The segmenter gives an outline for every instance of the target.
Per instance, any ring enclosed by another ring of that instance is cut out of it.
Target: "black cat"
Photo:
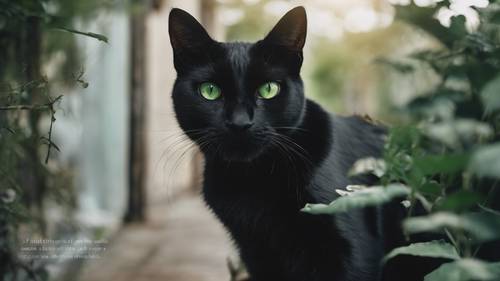
[[[398,225],[405,209],[399,203],[381,208],[369,208],[336,216],[310,215],[300,211],[306,203],[329,203],[338,196],[334,191],[350,184],[372,184],[375,178],[365,177],[349,178],[347,174],[355,160],[369,156],[380,156],[385,130],[359,117],[341,117],[329,114],[317,104],[305,98],[300,73],[303,58],[302,51],[306,38],[306,16],[304,8],[298,7],[287,13],[264,39],[255,43],[223,43],[214,41],[194,18],[180,9],[172,9],[169,20],[169,30],[177,76],[172,94],[177,119],[185,134],[198,144],[206,159],[205,164],[203,192],[206,202],[229,231],[251,276],[253,281],[322,281],[421,280],[423,275],[406,272],[410,267],[399,267],[389,275],[382,271],[380,260],[387,251],[402,244],[404,240]]]

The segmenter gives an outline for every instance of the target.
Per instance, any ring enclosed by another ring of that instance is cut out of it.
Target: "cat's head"
[[[254,43],[224,43],[213,40],[202,26],[188,13],[179,9],[172,9],[169,18],[169,33],[174,55],[174,65],[177,72],[177,77],[172,94],[176,116],[181,127],[188,136],[197,143],[205,154],[217,154],[228,161],[252,161],[268,148],[279,146],[279,141],[283,142],[284,135],[294,131],[304,117],[305,101],[300,73],[303,58],[302,51],[306,37],[306,15],[303,7],[297,7],[288,12],[267,35],[264,39]]]

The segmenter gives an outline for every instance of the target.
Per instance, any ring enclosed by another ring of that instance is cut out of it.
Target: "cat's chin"
[[[266,144],[258,142],[247,143],[229,142],[222,145],[217,153],[220,158],[225,161],[232,162],[250,162],[256,159],[263,154],[266,149]]]
[[[263,154],[266,150],[269,143],[267,139],[255,136],[250,133],[232,134],[226,134],[218,140],[218,145],[205,146],[207,150],[203,151],[207,156],[212,156],[220,160],[230,162],[250,162],[256,159]]]
[[[242,151],[230,150],[222,151],[220,156],[224,161],[233,162],[251,162],[257,158],[262,154],[263,150],[261,149],[255,149],[253,150],[246,151]]]
[[[265,150],[264,145],[262,144],[255,145],[255,144],[247,146],[248,145],[239,145],[235,143],[225,145],[221,146],[219,150],[216,152],[218,158],[224,161],[233,162],[250,162],[258,158]]]

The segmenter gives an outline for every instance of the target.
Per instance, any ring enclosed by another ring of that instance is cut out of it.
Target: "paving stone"
[[[149,210],[150,222],[143,224],[126,225],[112,240],[108,249],[100,259],[87,262],[83,268],[79,281],[107,281],[111,280],[134,281],[229,281],[230,277],[226,264],[226,258],[232,254],[231,244],[224,229],[207,208],[198,195],[190,194],[178,198],[173,202],[166,204],[157,204]]]

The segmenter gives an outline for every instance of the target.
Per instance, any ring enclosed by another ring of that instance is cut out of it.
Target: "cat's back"
[[[317,169],[308,188],[316,203],[328,204],[340,195],[335,190],[345,190],[347,185],[357,184],[370,185],[376,184],[377,179],[373,176],[364,176],[348,177],[349,171],[357,160],[369,157],[381,158],[386,131],[383,127],[375,124],[369,119],[359,116],[353,116],[345,117],[331,114],[330,119],[330,129],[328,133],[330,140],[330,148],[326,156]],[[379,280],[381,272],[379,266],[379,260],[383,257],[384,251],[381,210],[377,208],[366,208],[335,215],[332,219],[338,232],[347,242],[350,246],[350,255],[344,259],[351,261],[345,268],[347,273],[346,280]]]
[[[331,140],[330,148],[322,163],[317,169],[310,188],[314,190],[317,201],[323,203],[328,203],[337,197],[335,189],[345,189],[346,185],[357,184],[369,185],[374,184],[376,179],[372,176],[365,176],[349,177],[348,174],[353,165],[357,160],[369,157],[373,157],[377,158],[381,157],[386,133],[386,129],[367,118],[355,115],[348,117],[330,114],[330,130],[328,136]]]
[[[380,156],[383,146],[386,133],[386,129],[382,126],[375,123],[372,119],[367,116],[354,115],[352,116],[343,116],[331,114],[331,120],[332,136],[333,140],[332,145],[332,152],[337,156],[345,157],[346,161],[362,157],[373,156]]]

